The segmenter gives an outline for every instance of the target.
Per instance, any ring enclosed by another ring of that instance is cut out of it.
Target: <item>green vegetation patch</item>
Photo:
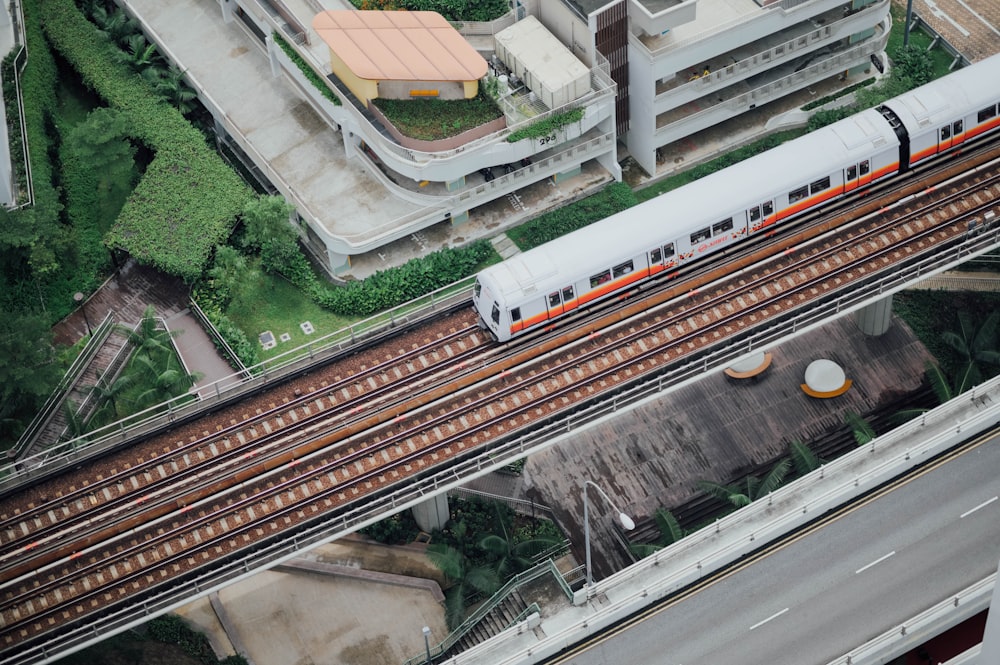
[[[544,119],[512,132],[507,136],[507,142],[514,143],[523,139],[541,138],[549,135],[565,126],[581,120],[585,112],[584,108],[576,108],[568,111],[552,115]]]
[[[364,10],[391,10],[434,11],[440,13],[449,21],[491,21],[504,15],[511,10],[507,0],[350,0],[356,8]]]
[[[423,98],[407,100],[377,99],[372,102],[399,131],[406,136],[422,140],[437,140],[457,135],[501,117],[502,113],[493,100],[483,93],[470,100],[448,100]]]
[[[635,205],[636,198],[631,189],[624,183],[611,183],[598,193],[550,212],[545,213],[507,232],[508,237],[523,251],[537,246],[578,229]]]
[[[41,5],[43,23],[51,43],[80,74],[85,83],[125,116],[132,135],[155,151],[156,156],[126,205],[106,241],[111,246],[123,249],[144,262],[191,282],[202,273],[213,246],[228,236],[242,207],[252,196],[252,191],[206,143],[203,136],[174,108],[165,102],[142,77],[136,76],[116,59],[117,47],[79,12],[70,0],[49,0]]]
[[[275,356],[348,326],[357,321],[357,317],[340,316],[324,309],[311,300],[308,295],[280,276],[255,270],[253,276],[233,299],[226,311],[227,316],[251,337],[251,341],[255,341],[260,333],[270,329],[279,343],[275,348],[268,350],[259,349],[260,358],[265,359]],[[306,335],[299,325],[307,321],[311,323],[316,332]],[[290,341],[281,342],[280,337],[284,332],[291,336]]]
[[[291,45],[276,32],[273,32],[272,35],[275,41],[291,60],[300,70],[303,74],[317,89],[322,95],[332,103],[337,106],[341,105],[340,99],[336,96],[327,83],[294,49]]]

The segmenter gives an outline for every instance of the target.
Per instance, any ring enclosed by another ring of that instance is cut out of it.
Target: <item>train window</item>
[[[510,311],[512,323],[521,320],[520,308],[512,308]]]
[[[654,265],[660,263],[662,260],[662,251],[659,247],[649,251],[650,265]]]
[[[495,324],[499,324],[499,308],[497,303],[494,303],[492,307],[491,316],[492,319]]]
[[[634,268],[633,260],[629,260],[629,261],[614,267],[613,270],[614,277],[619,277],[625,274],[632,272]]]
[[[559,292],[554,292],[549,295],[549,307],[558,307],[561,303],[560,296]]]
[[[717,235],[725,233],[733,229],[733,222],[732,218],[728,218],[713,225],[712,229],[713,235]]]
[[[610,271],[604,271],[604,272],[594,275],[590,277],[590,285],[592,289],[611,280],[611,275]]]
[[[856,179],[858,174],[858,169],[856,165],[852,165],[847,168],[847,180],[850,181]]]
[[[810,184],[810,193],[814,194],[818,192],[824,191],[830,187],[830,177],[825,177]]]
[[[861,176],[868,174],[870,171],[870,164],[869,160],[863,160],[859,165],[859,171]]]
[[[953,123],[953,135],[958,135],[963,133],[964,122],[963,120],[959,120]]]
[[[761,207],[764,217],[767,217],[773,214],[773,201],[767,201],[763,203],[762,202]]]
[[[673,242],[663,246],[664,258],[670,258],[674,256],[675,252]]]
[[[562,293],[564,302],[570,302],[574,297],[574,290],[573,286],[563,287]]]
[[[749,218],[751,222],[759,221],[761,216],[760,207],[758,206],[749,209]]]
[[[940,140],[945,141],[951,138],[951,129],[949,126],[945,126],[940,129]]]
[[[994,104],[978,112],[977,121],[981,123],[997,115],[997,106]]]
[[[474,295],[478,298],[481,292],[482,287],[481,286],[480,282],[478,280],[475,282],[474,291]]]
[[[690,241],[692,245],[697,244],[706,240],[711,237],[711,231],[709,227],[706,227],[697,231],[690,236]]]
[[[808,187],[804,186],[789,192],[788,197],[790,204],[795,203],[807,197],[808,195]]]

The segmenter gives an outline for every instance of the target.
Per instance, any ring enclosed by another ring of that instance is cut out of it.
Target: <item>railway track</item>
[[[0,651],[6,651],[119,602],[180,578],[207,562],[322,517],[457,458],[474,454],[493,441],[625,384],[771,318],[808,305],[892,265],[935,250],[968,232],[967,218],[984,219],[986,210],[996,210],[1000,189],[995,163],[970,178],[956,179],[845,226],[818,224],[811,241],[790,244],[764,265],[708,270],[706,280],[720,270],[729,274],[696,288],[670,284],[603,317],[538,337],[533,343],[506,347],[491,344],[462,316],[454,317],[448,330],[423,343],[394,341],[354,374],[337,368],[312,375],[264,409],[186,440],[170,435],[134,461],[119,462],[96,480],[61,490],[54,487],[36,489],[32,502],[5,502],[0,510]]]

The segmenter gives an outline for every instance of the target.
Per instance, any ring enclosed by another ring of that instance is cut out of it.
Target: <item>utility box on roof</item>
[[[510,70],[550,109],[565,105],[586,94],[590,89],[590,70],[533,16],[529,16],[496,34],[495,45],[497,55]]]

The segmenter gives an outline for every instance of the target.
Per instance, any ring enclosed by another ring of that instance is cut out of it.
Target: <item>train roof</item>
[[[513,301],[539,292],[548,293],[628,258],[645,252],[658,244],[684,235],[746,210],[776,193],[787,191],[829,175],[832,164],[847,164],[872,157],[873,153],[897,142],[895,134],[877,111],[869,109],[707,176],[488,268],[481,273],[484,279]]]
[[[909,133],[914,134],[952,122],[955,118],[955,107],[974,112],[1000,99],[1000,91],[996,87],[996,82],[1000,80],[1000,55],[994,55],[973,65],[956,71],[947,76],[888,100],[883,104],[896,114]]]

